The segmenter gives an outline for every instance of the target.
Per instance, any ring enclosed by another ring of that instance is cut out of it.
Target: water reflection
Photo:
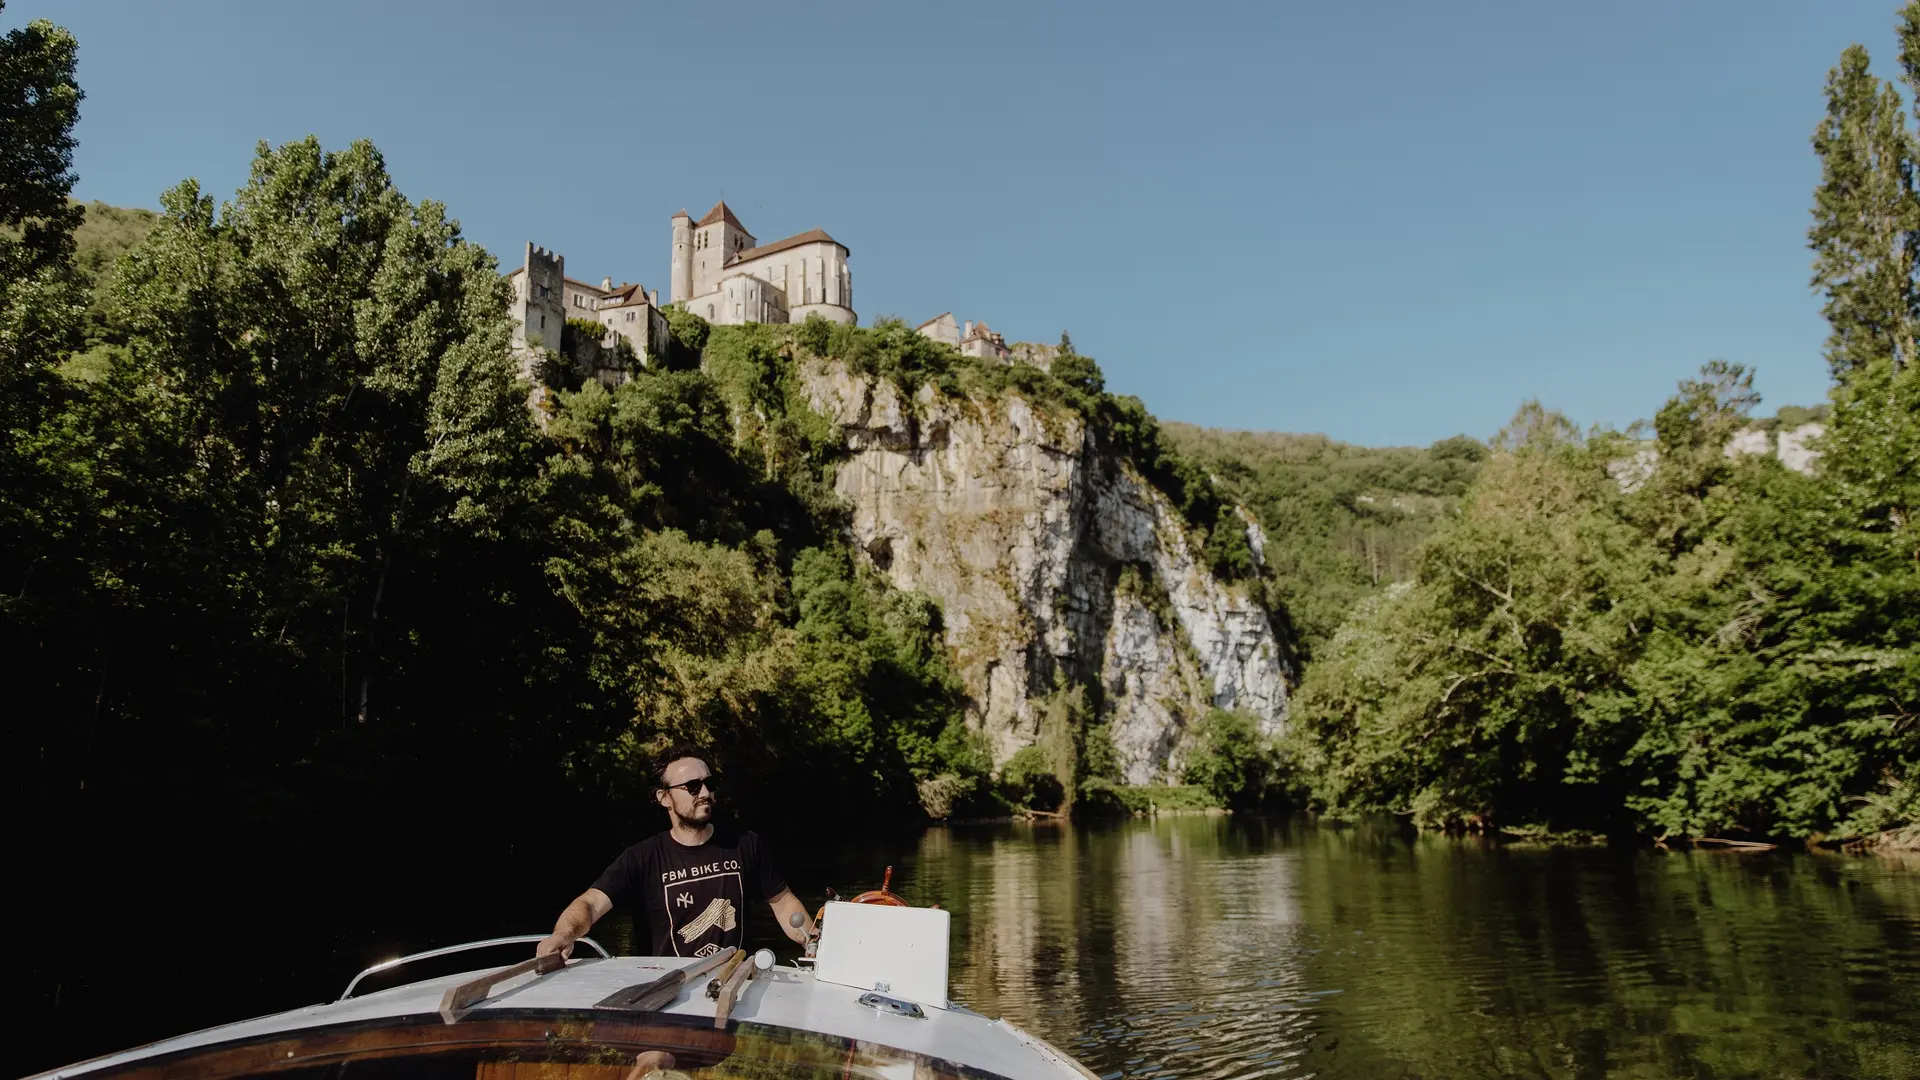
[[[954,996],[988,1015],[1006,1015],[1064,1046],[1105,1077],[1266,1077],[1920,1076],[1920,876],[1878,860],[1528,849],[1381,832],[1185,816],[1084,830],[1055,826],[936,830],[926,835],[901,881],[923,902],[939,902],[955,912]]]
[[[1291,823],[1180,816],[1089,828],[1049,825],[933,829],[914,839],[777,850],[791,886],[811,902],[829,885],[846,895],[877,886],[885,865],[895,865],[895,888],[916,904],[939,903],[953,912],[953,995],[981,1012],[1006,1016],[1066,1048],[1105,1078],[1185,1078],[1632,1077],[1920,1077],[1920,870],[1870,858],[1535,849]],[[226,909],[204,901],[178,911],[142,901],[69,943],[25,984],[45,989],[19,1026],[27,1033],[14,1075],[171,1034],[330,998],[365,963],[429,946],[544,928],[588,869],[541,863],[542,872],[496,879],[443,909],[407,905],[366,875],[320,879],[369,882],[366,891],[303,907],[267,908],[244,934],[208,924]],[[595,928],[598,939],[625,953],[645,942],[619,913]],[[124,990],[164,971],[170,990],[127,1007]],[[759,919],[749,944],[793,952],[771,920]],[[239,946],[234,963],[209,964],[196,950],[208,939]]]

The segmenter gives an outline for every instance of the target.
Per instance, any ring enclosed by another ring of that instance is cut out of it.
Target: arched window
[[[714,305],[710,304],[707,307],[707,318],[711,321],[714,317]]]

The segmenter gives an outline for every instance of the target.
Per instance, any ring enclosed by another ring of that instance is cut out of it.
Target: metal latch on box
[[[925,1018],[924,1012],[918,1004],[891,997],[876,991],[863,994],[858,1000],[859,1004],[884,1013],[915,1018]],[[883,983],[879,989],[887,989]]]

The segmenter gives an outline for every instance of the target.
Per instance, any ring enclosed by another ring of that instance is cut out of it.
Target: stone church
[[[836,323],[856,324],[848,248],[819,228],[761,245],[722,200],[697,222],[683,210],[671,217],[671,291],[670,300],[716,325],[801,322],[816,314]],[[597,322],[606,327],[609,343],[618,334],[643,367],[665,351],[668,331],[658,291],[605,278],[597,285],[567,276],[564,256],[529,243],[522,266],[505,275],[513,289],[514,351],[530,365],[533,347],[560,352],[562,327],[569,318]],[[593,373],[605,383],[617,383],[627,376],[623,369],[605,368]]]
[[[816,315],[840,324],[856,325],[848,248],[817,228],[762,245],[723,200],[696,222],[683,210],[671,216],[670,300],[713,324],[798,323]],[[534,348],[561,352],[563,327],[569,318],[603,324],[605,345],[623,339],[637,364],[645,367],[664,354],[670,336],[659,293],[631,283],[616,284],[606,277],[597,285],[567,276],[564,256],[528,242],[522,266],[505,275],[513,289],[514,351],[530,375]],[[1015,358],[1003,336],[980,322],[960,322],[945,312],[915,329],[970,356],[1005,361]],[[594,377],[611,386],[629,376],[616,351],[603,349]]]

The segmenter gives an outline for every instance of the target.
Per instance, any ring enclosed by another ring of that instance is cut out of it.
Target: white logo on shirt
[[[736,926],[735,909],[729,900],[722,898],[715,898],[700,915],[679,930],[682,939],[688,943],[704,934],[716,925],[723,931],[732,931]]]

